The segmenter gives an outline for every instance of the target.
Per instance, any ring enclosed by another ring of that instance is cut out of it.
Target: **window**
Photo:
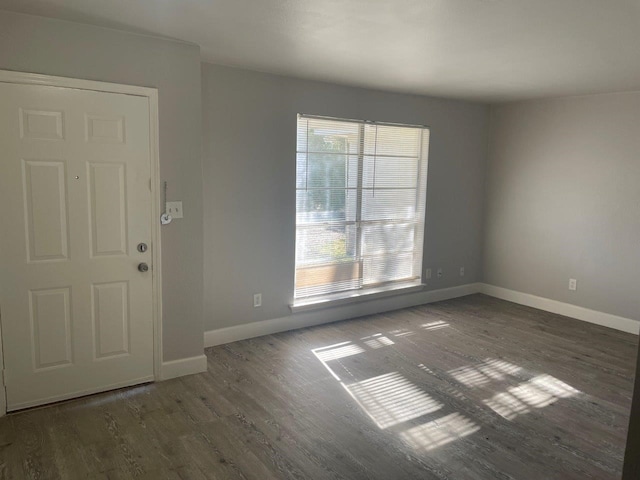
[[[346,120],[299,115],[297,125],[296,198],[296,242],[295,305],[353,296],[357,294],[421,284],[429,130],[423,127]]]

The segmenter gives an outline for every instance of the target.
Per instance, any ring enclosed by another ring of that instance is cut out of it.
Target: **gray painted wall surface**
[[[492,109],[485,221],[484,281],[491,284],[634,319],[640,319],[640,217],[637,212],[640,201],[640,91],[530,102],[498,106]],[[568,290],[569,277],[578,279],[578,289],[574,292]]]
[[[163,276],[163,319],[164,361],[202,355],[203,346],[202,309],[203,258],[201,138],[201,84],[199,47],[192,45],[85,25],[0,11],[0,69],[12,70],[152,87],[159,89],[160,135],[160,172],[162,180],[167,180],[169,185],[169,199],[182,200],[185,217],[162,229]]]
[[[443,279],[431,279],[429,289],[435,289],[480,281],[481,275],[482,213],[487,137],[487,109],[484,105],[364,90],[204,64],[202,71],[203,92],[205,275],[204,287],[205,331],[290,315],[294,284],[296,113],[305,113],[347,118],[430,125],[431,133],[424,265],[431,268],[442,267],[446,271]],[[414,296],[375,302],[379,310],[419,303]],[[360,305],[343,310],[344,315],[355,316],[370,311],[370,305]],[[258,292],[263,294],[263,307],[253,309],[252,294]],[[461,279],[457,273],[460,266],[466,266],[466,275]]]

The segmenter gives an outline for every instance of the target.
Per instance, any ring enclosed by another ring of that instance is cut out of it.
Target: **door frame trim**
[[[145,97],[149,100],[149,122],[151,194],[151,218],[152,272],[152,296],[153,352],[154,378],[157,382],[161,379],[162,365],[162,299],[161,256],[160,191],[159,134],[158,94],[157,88],[121,84],[73,78],[4,70],[0,70],[0,83],[6,83],[60,87],[109,93],[114,93]],[[0,417],[5,415],[7,411],[6,398],[6,389],[2,374],[0,396]],[[2,351],[2,337],[0,324],[0,373],[4,373],[4,363]]]

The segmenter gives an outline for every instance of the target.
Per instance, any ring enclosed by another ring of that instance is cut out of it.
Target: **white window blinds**
[[[297,128],[296,195],[296,255],[295,298],[297,303],[303,303],[315,297],[329,296],[339,298],[366,289],[390,289],[420,283],[421,277],[426,191],[429,130],[423,127],[372,123],[298,115]]]

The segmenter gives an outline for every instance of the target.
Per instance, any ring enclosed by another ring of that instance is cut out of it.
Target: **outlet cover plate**
[[[262,297],[261,293],[258,293],[253,295],[253,304],[254,308],[257,308],[262,306]]]
[[[171,202],[166,202],[166,212],[174,219],[183,218],[183,209],[181,201],[175,201]]]

